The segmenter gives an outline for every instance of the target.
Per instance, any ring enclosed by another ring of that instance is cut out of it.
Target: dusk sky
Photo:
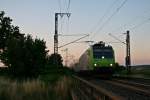
[[[124,65],[125,53],[125,45],[121,43],[110,43],[113,42],[119,42],[107,34],[110,33],[119,38],[120,40],[125,41],[125,35],[121,34],[124,33],[128,30],[130,31],[131,39],[131,60],[133,65],[144,64],[150,64],[150,6],[150,0],[5,0],[0,0],[0,11],[5,11],[6,15],[13,19],[13,25],[19,26],[22,33],[28,34],[32,34],[33,37],[37,37],[45,40],[47,46],[50,51],[50,54],[53,53],[53,41],[55,21],[55,13],[61,12],[65,13],[69,11],[71,15],[69,19],[65,15],[62,19],[59,15],[59,34],[69,34],[67,35],[76,34],[89,34],[90,36],[80,41],[90,40],[99,41],[110,42],[109,45],[112,45],[115,51],[115,57],[117,62]],[[73,59],[78,59],[83,52],[89,47],[89,44],[83,43],[75,43],[59,49],[59,53],[61,53],[65,57],[65,53],[61,51],[68,47],[68,53],[74,56]],[[81,37],[82,36],[74,37],[63,37],[59,36],[59,46]],[[69,1],[70,1],[70,5],[68,8]]]

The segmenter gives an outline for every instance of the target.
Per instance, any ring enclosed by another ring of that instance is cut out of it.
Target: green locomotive
[[[107,47],[104,42],[101,41],[93,45],[81,55],[80,59],[79,60],[79,66],[77,66],[81,69],[79,70],[90,71],[88,70],[93,71],[95,71],[97,73],[112,74],[113,70],[113,69],[115,66],[115,60],[114,51],[112,47],[113,46],[108,45]]]

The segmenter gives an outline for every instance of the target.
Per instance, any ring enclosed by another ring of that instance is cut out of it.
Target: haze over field
[[[150,47],[149,45],[150,41],[150,0],[42,0],[0,0],[0,11],[5,11],[6,15],[13,19],[13,24],[19,26],[22,33],[30,33],[34,37],[38,37],[42,38],[47,42],[47,46],[51,53],[53,53],[53,45],[54,27],[55,25],[54,20],[54,16],[56,12],[71,12],[71,15],[69,19],[65,16],[63,18],[59,18],[59,34],[89,34],[90,36],[82,40],[89,40],[111,42],[119,42],[108,35],[110,33],[114,35],[123,41],[125,41],[125,36],[120,33],[124,33],[128,30],[130,31],[131,39],[131,54],[132,64],[136,65],[141,64],[150,64],[150,53],[149,55]],[[78,59],[83,52],[90,46],[85,43],[75,43],[77,44],[72,44],[62,48],[58,51],[65,57],[65,52],[61,51],[67,48],[70,55],[74,55],[69,59]],[[108,43],[114,47],[116,56],[116,61],[120,63],[120,64],[124,64],[125,52],[125,45],[120,43],[115,44],[113,43]],[[80,37],[59,37],[59,45],[62,45]],[[68,8],[68,3],[70,5]]]

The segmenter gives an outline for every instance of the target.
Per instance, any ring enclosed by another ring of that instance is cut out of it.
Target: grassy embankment
[[[118,72],[119,75],[127,76],[136,77],[146,78],[150,78],[150,65],[140,65],[138,66],[132,66],[131,68],[131,72],[129,73],[128,74],[127,70],[123,70]]]
[[[6,75],[4,74],[0,76],[0,100],[71,100],[70,91],[72,82],[70,77],[72,73],[69,69],[65,68],[51,68],[53,69],[48,69],[42,72],[38,78],[33,79],[29,79],[23,80],[21,81],[16,79],[12,79]]]

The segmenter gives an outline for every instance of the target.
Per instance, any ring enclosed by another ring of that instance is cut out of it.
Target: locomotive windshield
[[[113,58],[113,52],[112,47],[108,47],[110,46],[106,47],[105,46],[103,47],[97,46],[93,46],[93,57],[98,59],[105,58]]]

